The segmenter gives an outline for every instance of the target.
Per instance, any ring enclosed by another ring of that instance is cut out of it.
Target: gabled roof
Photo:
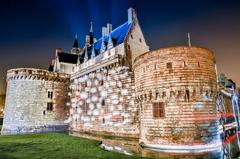
[[[94,45],[95,52],[95,56],[99,55],[101,50],[102,42],[104,41],[105,46],[107,47],[109,39],[110,36],[113,43],[113,47],[114,47],[124,42],[125,39],[128,34],[129,31],[132,25],[132,23],[127,22],[123,24],[115,29],[109,34],[104,37],[101,38],[96,41],[93,45],[89,46],[87,46],[87,49],[83,49],[84,51],[81,58],[82,60],[84,57],[87,50],[88,58],[90,60],[93,47]]]
[[[77,64],[78,56],[79,55],[67,53],[61,52],[59,52],[58,55],[59,62],[71,63],[72,64]]]

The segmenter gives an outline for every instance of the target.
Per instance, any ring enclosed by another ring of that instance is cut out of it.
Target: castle
[[[6,104],[2,134],[14,134],[48,132],[62,132],[67,131],[71,134],[81,134],[88,133],[98,135],[108,135],[112,136],[134,138],[144,147],[162,150],[168,152],[209,152],[222,150],[222,133],[219,129],[219,120],[216,116],[221,112],[216,105],[219,85],[217,80],[216,63],[213,52],[209,49],[192,46],[182,46],[157,49],[150,52],[139,24],[135,10],[131,8],[128,11],[128,21],[113,30],[111,23],[102,28],[102,37],[96,41],[91,24],[90,34],[86,36],[86,42],[83,48],[79,48],[76,36],[70,53],[64,52],[60,49],[56,49],[55,57],[48,70],[25,68],[12,69],[7,72],[7,87]],[[232,102],[231,93],[234,94],[234,90],[223,86],[230,94],[230,103]],[[237,131],[237,125],[230,127],[230,134]],[[238,119],[235,118],[228,123],[238,123]],[[238,111],[228,110],[235,115]]]

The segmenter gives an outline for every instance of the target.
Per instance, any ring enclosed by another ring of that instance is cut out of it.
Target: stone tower
[[[217,113],[216,108],[216,98],[217,86],[215,66],[215,59],[213,54],[210,50],[198,47],[191,47],[183,46],[181,47],[177,47],[165,48],[145,53],[137,57],[134,64],[135,85],[136,89],[138,105],[140,109],[140,142],[143,146],[165,150],[169,152],[189,151],[193,152],[218,150],[221,146],[218,131],[217,121],[216,117]]]
[[[69,76],[65,74],[61,74],[50,72],[46,70],[32,69],[22,68],[24,69],[13,69],[8,71],[7,76],[7,84],[6,105],[3,124],[2,130],[2,134],[6,135],[9,134],[35,133],[42,132],[61,132],[66,131],[68,125],[63,122],[67,118],[68,110],[66,103],[68,98],[67,93],[68,92]]]

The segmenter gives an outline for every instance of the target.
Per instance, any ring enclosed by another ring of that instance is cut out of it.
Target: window
[[[160,93],[156,92],[155,97],[155,99],[157,99],[159,94]]]
[[[185,60],[184,63],[184,67],[186,67],[187,66]]]
[[[52,91],[48,91],[48,97],[49,99],[53,99],[53,92]]]
[[[104,81],[102,79],[100,82],[100,85],[104,85]]]
[[[169,62],[166,64],[168,69],[172,69],[172,64],[173,63]]]
[[[133,39],[133,35],[131,33],[131,39]]]
[[[142,41],[142,39],[140,37],[139,40],[140,44]]]
[[[200,67],[200,62],[198,62],[198,67]]]
[[[190,93],[188,89],[187,89],[185,93],[185,100],[189,101]]]
[[[155,102],[157,103],[153,103],[153,117],[156,118],[161,118],[165,117],[165,104],[162,102]]]
[[[102,102],[102,106],[106,105],[105,104],[105,100],[103,98]]]
[[[53,104],[54,103],[51,102],[47,103],[47,111],[53,111]]]

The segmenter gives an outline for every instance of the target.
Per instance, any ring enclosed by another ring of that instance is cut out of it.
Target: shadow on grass
[[[1,152],[0,152],[0,159],[18,159],[10,154]]]
[[[37,147],[41,144],[31,143],[13,143],[5,142],[1,142],[0,147],[0,159],[17,159],[19,155],[23,155],[27,152],[28,153],[32,151],[40,151],[42,150]]]

